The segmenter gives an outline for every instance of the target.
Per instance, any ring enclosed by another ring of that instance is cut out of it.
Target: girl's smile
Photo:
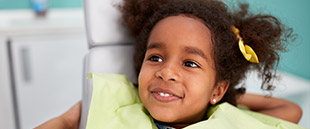
[[[152,89],[151,93],[155,99],[161,102],[170,102],[178,100],[184,98],[177,95],[168,89],[165,89],[157,88],[153,90]]]
[[[139,76],[139,95],[144,105],[154,118],[159,121],[164,122],[174,127],[178,127],[178,124],[190,124],[202,120],[205,115],[210,99],[217,98],[219,101],[226,91],[227,85],[217,86],[222,83],[215,84],[216,73],[214,67],[214,62],[212,57],[211,32],[198,18],[193,18],[182,15],[177,16],[170,16],[158,22],[151,32],[147,45],[147,49]]]

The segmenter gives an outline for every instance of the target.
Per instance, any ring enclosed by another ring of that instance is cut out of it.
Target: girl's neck
[[[205,110],[204,110],[197,114],[189,118],[186,119],[188,120],[182,120],[178,122],[168,122],[170,123],[159,121],[154,119],[156,123],[161,124],[159,125],[164,125],[170,127],[172,127],[176,129],[180,129],[185,127],[199,122],[204,120],[208,119],[206,113],[207,113],[207,109]]]
[[[166,125],[164,126],[172,127],[176,129],[181,129],[188,126],[203,120],[206,118],[201,118],[201,119],[197,121],[193,121],[185,123],[184,122],[180,123],[182,122],[178,123],[167,123],[155,120],[155,122],[161,125]]]
[[[185,127],[191,125],[189,124],[172,123],[166,123],[158,121],[155,121],[157,125],[158,124],[161,126],[166,126],[177,129],[181,129]]]
[[[192,125],[190,124],[169,124],[171,125],[167,125],[176,129],[181,129],[187,126]]]

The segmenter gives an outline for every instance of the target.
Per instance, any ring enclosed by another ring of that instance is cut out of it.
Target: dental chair
[[[131,38],[126,30],[126,28],[122,25],[121,12],[117,9],[117,5],[123,1],[121,0],[84,0],[84,9],[86,28],[87,38],[89,47],[89,51],[84,60],[83,80],[82,99],[82,109],[80,123],[80,129],[85,129],[87,121],[89,106],[91,101],[92,91],[92,79],[87,79],[88,73],[111,73],[124,74],[128,77],[129,81],[136,83],[136,75],[134,71],[133,60],[133,47],[134,41],[132,37]]]

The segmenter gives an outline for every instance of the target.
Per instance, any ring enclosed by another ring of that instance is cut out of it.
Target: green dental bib
[[[114,74],[90,74],[89,77],[93,79],[93,91],[91,101],[86,128],[89,129],[157,129],[157,128],[152,118],[143,105],[139,98],[137,89],[132,83],[127,80],[126,76]],[[208,119],[188,126],[184,129],[306,129],[298,125],[279,119],[254,112],[239,109],[227,103],[223,103],[209,109],[208,114]]]

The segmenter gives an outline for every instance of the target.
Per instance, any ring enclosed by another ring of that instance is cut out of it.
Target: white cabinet
[[[14,118],[7,120],[15,125],[3,125],[0,121],[0,128],[14,128],[27,129],[32,128],[48,120],[61,114],[71,107],[74,103],[78,102],[81,98],[82,83],[83,59],[88,50],[83,20],[83,12],[80,10],[67,10],[55,11],[51,10],[49,17],[45,19],[35,19],[30,12],[19,12],[25,15],[18,17],[14,17],[11,15],[7,17],[12,19],[7,27],[0,24],[0,39],[1,47],[5,47],[6,53],[1,52],[2,56],[7,58],[0,58],[1,62],[5,62],[10,65],[6,67],[7,71],[0,76],[7,76],[11,75],[9,79],[10,83],[1,82],[1,84],[10,84],[8,85],[1,85],[9,88],[1,88],[7,91],[0,91],[0,95],[5,92],[7,98],[10,97],[11,103],[2,100],[0,104],[0,112],[12,111],[11,113],[1,114],[1,119]],[[9,110],[10,106],[14,108]],[[2,18],[0,13],[0,18]]]
[[[26,129],[31,128],[47,120],[56,115],[60,114],[65,111],[76,102],[81,99],[82,75],[82,60],[87,48],[85,39],[80,35],[65,36],[61,35],[55,35],[53,36],[50,35],[42,37],[29,37],[25,38],[15,37],[11,39],[11,46],[13,75],[14,83],[12,86],[14,86],[17,105],[16,106],[17,110],[14,112],[18,113],[18,119],[21,127]]]

